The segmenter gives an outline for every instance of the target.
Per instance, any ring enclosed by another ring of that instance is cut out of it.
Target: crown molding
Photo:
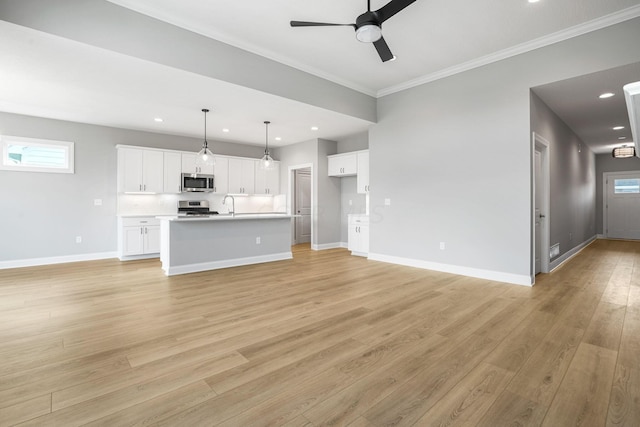
[[[469,61],[395,85],[380,90],[375,94],[378,98],[451,76],[460,73],[537,49],[614,25],[640,16],[640,4],[608,15],[553,33],[513,47],[509,48]]]

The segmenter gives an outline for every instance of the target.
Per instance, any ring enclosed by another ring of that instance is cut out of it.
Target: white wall
[[[117,250],[116,219],[117,208],[116,185],[116,144],[153,147],[197,152],[201,147],[202,141],[198,139],[90,125],[4,113],[0,113],[0,135],[9,135],[68,141],[75,142],[75,174],[63,174],[7,171],[0,171],[0,264],[5,261],[68,256],[87,256],[113,253]],[[263,153],[263,147],[209,141],[214,153],[255,158],[260,158]],[[171,204],[175,196],[149,196]],[[103,206],[94,206],[93,202],[97,198],[102,199]],[[75,243],[75,236],[82,236],[82,244]],[[274,150],[274,156],[278,156],[278,150]]]
[[[542,84],[639,61],[640,19],[635,19],[470,71],[381,98],[378,103],[378,124],[371,129],[369,136],[371,183],[371,252],[374,258],[392,258],[396,261],[423,265],[443,270],[525,284],[532,280],[531,245],[531,178],[532,174],[529,99],[529,89]],[[391,206],[384,206],[385,197],[391,200]],[[439,250],[439,242],[445,242],[445,250]]]

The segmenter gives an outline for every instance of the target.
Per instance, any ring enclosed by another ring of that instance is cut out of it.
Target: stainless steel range
[[[216,211],[210,211],[209,202],[205,200],[199,201],[184,200],[180,200],[178,203],[178,215],[197,216],[204,216],[215,215],[219,213]]]

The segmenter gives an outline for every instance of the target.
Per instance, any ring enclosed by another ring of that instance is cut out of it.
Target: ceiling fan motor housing
[[[380,20],[378,14],[374,11],[368,11],[357,17],[355,25],[356,33],[356,37],[359,41],[371,43],[378,41],[382,37]]]

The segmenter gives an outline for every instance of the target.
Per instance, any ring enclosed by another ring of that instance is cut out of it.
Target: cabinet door
[[[358,227],[359,225],[352,222],[350,222],[348,226],[348,250],[351,251],[357,251],[359,238],[358,231]]]
[[[228,180],[229,188],[229,193],[238,194],[255,194],[255,160],[246,159],[230,158],[229,161],[229,182]]]
[[[357,251],[364,254],[368,254],[369,250],[369,224],[361,224],[359,230],[359,235],[360,233],[358,244],[359,242],[359,248]]]
[[[181,153],[165,152],[164,155],[164,178],[163,193],[181,193]]]
[[[215,160],[214,177],[214,192],[217,193],[225,194],[229,192],[229,159],[225,157],[214,156]]]
[[[356,175],[357,171],[357,158],[356,154],[349,153],[345,154],[337,155],[328,157],[328,176],[345,176]]]
[[[160,226],[144,226],[144,233],[143,237],[144,243],[143,253],[147,254],[156,253],[160,253]]]
[[[365,194],[369,192],[369,152],[361,152],[357,154],[357,193]]]
[[[268,194],[275,195],[280,193],[280,162],[275,162],[273,169],[269,170],[266,177],[266,186]]]
[[[164,153],[160,151],[148,150],[143,150],[142,166],[143,176],[143,191],[148,192],[159,193],[163,193],[164,177]]]
[[[182,153],[182,173],[189,173],[193,174],[195,173],[208,174],[210,175],[214,173],[214,169],[215,165],[213,166],[207,166],[201,167],[195,165],[196,154],[186,153]]]
[[[122,231],[123,235],[123,251],[122,255],[126,256],[142,254],[144,250],[143,243],[143,237],[144,227],[141,227],[123,227]]]
[[[271,194],[269,195],[279,194],[280,168],[279,162],[274,162],[274,168],[266,170],[260,167],[261,162],[257,161],[255,164],[255,194]]]
[[[118,166],[119,188],[119,192],[138,192],[143,191],[143,174],[142,165],[143,151],[139,149],[120,148],[118,151]]]

